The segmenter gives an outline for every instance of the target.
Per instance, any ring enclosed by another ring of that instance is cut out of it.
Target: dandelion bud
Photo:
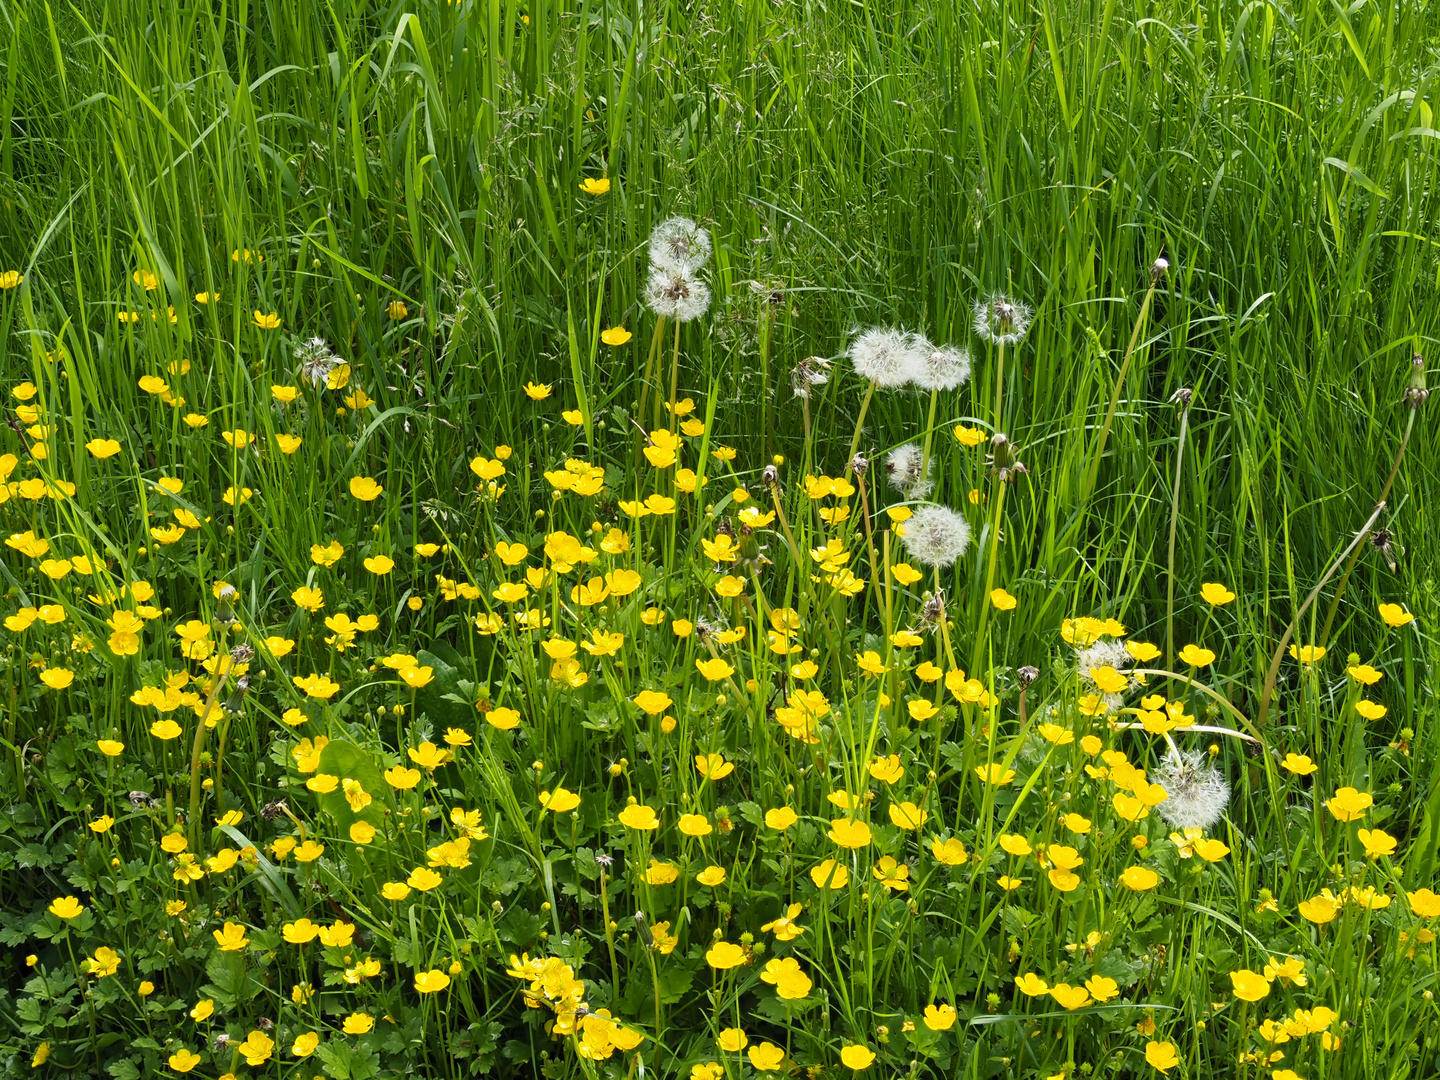
[[[1179,404],[1184,408],[1188,408],[1191,402],[1193,395],[1193,389],[1182,387],[1176,390],[1169,399],[1171,404]]]
[[[762,472],[761,481],[762,486],[769,488],[774,488],[778,486],[778,465],[772,464],[766,466]]]
[[[1017,681],[1022,689],[1027,687],[1037,679],[1040,673],[1038,668],[1033,666],[1027,665],[1018,669],[1016,673]]]
[[[1428,391],[1423,358],[1420,353],[1415,353],[1412,358],[1412,368],[1407,388],[1402,397],[1402,401],[1413,409],[1418,408],[1428,399]]]
[[[1158,284],[1165,276],[1170,266],[1169,261],[1163,257],[1157,257],[1151,266],[1149,273],[1152,282]]]
[[[868,470],[869,464],[866,458],[861,453],[857,453],[851,461],[849,466],[858,478],[863,478]]]

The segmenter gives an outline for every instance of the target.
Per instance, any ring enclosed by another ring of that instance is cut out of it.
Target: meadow
[[[1440,487],[1426,376],[1440,297],[1436,9],[1430,1],[938,0],[493,0],[0,3],[0,988],[0,1076],[680,1078],[1423,1078],[1437,1075],[1436,924],[1440,917],[1440,738],[1431,683],[1440,592],[1424,522]]]

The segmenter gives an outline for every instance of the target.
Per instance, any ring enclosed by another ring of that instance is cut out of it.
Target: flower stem
[[[1116,380],[1114,389],[1082,487],[1079,501],[1082,505],[1088,501],[1098,474],[1099,465],[1103,455],[1128,370],[1133,358],[1142,328],[1146,321],[1154,294],[1161,278],[1152,278],[1152,282],[1146,294],[1136,321]]]
[[[1167,565],[1166,652],[1167,662],[1174,663],[1175,653],[1173,621],[1175,584],[1175,548],[1183,457],[1188,426],[1189,400],[1183,403],[1177,446],[1177,456],[1173,488],[1169,530]]]
[[[858,415],[846,464],[846,476],[850,474],[850,465],[858,452],[864,420],[876,388],[876,383],[872,381],[869,384]]]
[[[971,665],[971,677],[978,677],[976,673],[984,653],[984,639],[991,607],[990,594],[994,587],[998,558],[998,548],[1003,504],[1007,485],[1005,480],[996,479],[990,534],[990,544],[985,587],[978,599],[980,606],[977,622]]]
[[[674,328],[672,359],[669,396],[670,413],[671,419],[667,421],[667,425],[673,421],[678,392],[678,358],[680,343],[680,334],[681,324],[677,321]],[[657,403],[656,419],[658,428],[659,415]]]
[[[931,394],[928,421],[922,455],[920,477],[922,484],[929,475],[930,456],[932,447],[932,440],[935,428],[938,400],[938,388],[933,388]]]
[[[995,401],[993,416],[994,431],[1004,430],[1001,421],[1001,411],[1003,396],[1003,383],[1005,346],[1002,340],[998,345],[998,356],[996,370]]]

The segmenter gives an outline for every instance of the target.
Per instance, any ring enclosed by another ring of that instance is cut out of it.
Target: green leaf
[[[327,743],[320,755],[320,772],[341,778],[342,783],[332,792],[318,795],[317,800],[322,810],[335,819],[338,835],[347,836],[351,825],[363,820],[380,832],[384,827],[384,810],[393,807],[392,794],[379,763],[368,751],[347,740],[338,740]],[[372,800],[360,811],[356,813],[345,796],[342,782],[346,779],[357,780]]]

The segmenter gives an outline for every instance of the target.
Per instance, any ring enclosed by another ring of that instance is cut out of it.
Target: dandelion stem
[[[868,386],[859,411],[846,465],[846,472],[847,478],[851,470],[851,464],[854,460],[858,452],[864,421],[876,388],[876,383],[872,380]]]
[[[1386,503],[1382,501],[1377,504],[1372,513],[1346,549],[1330,565],[1320,580],[1308,595],[1287,627],[1273,654],[1271,664],[1263,688],[1261,701],[1255,723],[1256,728],[1262,728],[1266,721],[1275,686],[1285,651],[1301,618],[1340,565],[1364,540],[1372,527],[1386,508]]]
[[[870,563],[872,588],[877,607],[877,612],[883,619],[885,612],[882,603],[880,587],[878,578],[879,568],[873,542],[873,526],[871,520],[864,476],[857,474],[856,479],[858,491],[862,507],[862,516],[865,532],[866,545]]]
[[[654,370],[654,363],[663,334],[665,323],[665,316],[659,316],[657,320],[655,329],[647,355],[645,370],[640,385],[640,398],[636,407],[636,417],[643,419],[650,390],[650,383]]]
[[[935,429],[938,400],[938,388],[932,388],[930,402],[929,413],[922,455],[920,474],[922,484],[928,476],[933,434]]]
[[[1357,545],[1352,551],[1337,585],[1316,643],[1321,646],[1327,645],[1339,604],[1346,590],[1349,578],[1359,558],[1362,548]],[[1379,501],[1383,503],[1387,500],[1392,486],[1404,457],[1413,428],[1417,411],[1411,408],[1405,430],[1398,448],[1394,462],[1379,497]]]
[[[976,672],[981,661],[984,648],[984,637],[987,626],[991,604],[989,598],[994,586],[997,564],[1002,510],[1007,485],[1005,481],[996,477],[990,534],[990,542],[985,586],[977,601],[980,605],[975,635],[975,642],[971,665],[972,675]]]
[[[995,401],[993,417],[994,431],[1002,431],[1001,416],[1001,411],[1003,396],[1003,384],[1005,344],[1003,340],[998,343],[998,354],[996,372]]]
[[[1083,505],[1088,501],[1098,475],[1099,464],[1103,456],[1126,377],[1134,355],[1141,331],[1147,319],[1154,293],[1161,279],[1152,276],[1152,283],[1147,291],[1135,324],[1117,377],[1112,395],[1082,487],[1079,501]]]
[[[1175,549],[1183,456],[1188,427],[1189,397],[1182,402],[1181,421],[1177,444],[1177,455],[1172,497],[1169,530],[1167,564],[1167,605],[1166,612],[1167,660],[1173,663],[1175,652],[1173,619],[1175,586]]]
[[[670,374],[669,410],[672,422],[674,417],[678,393],[678,358],[680,343],[680,336],[681,324],[677,320],[674,329],[671,375]],[[657,405],[656,416],[658,428],[659,413]]]

